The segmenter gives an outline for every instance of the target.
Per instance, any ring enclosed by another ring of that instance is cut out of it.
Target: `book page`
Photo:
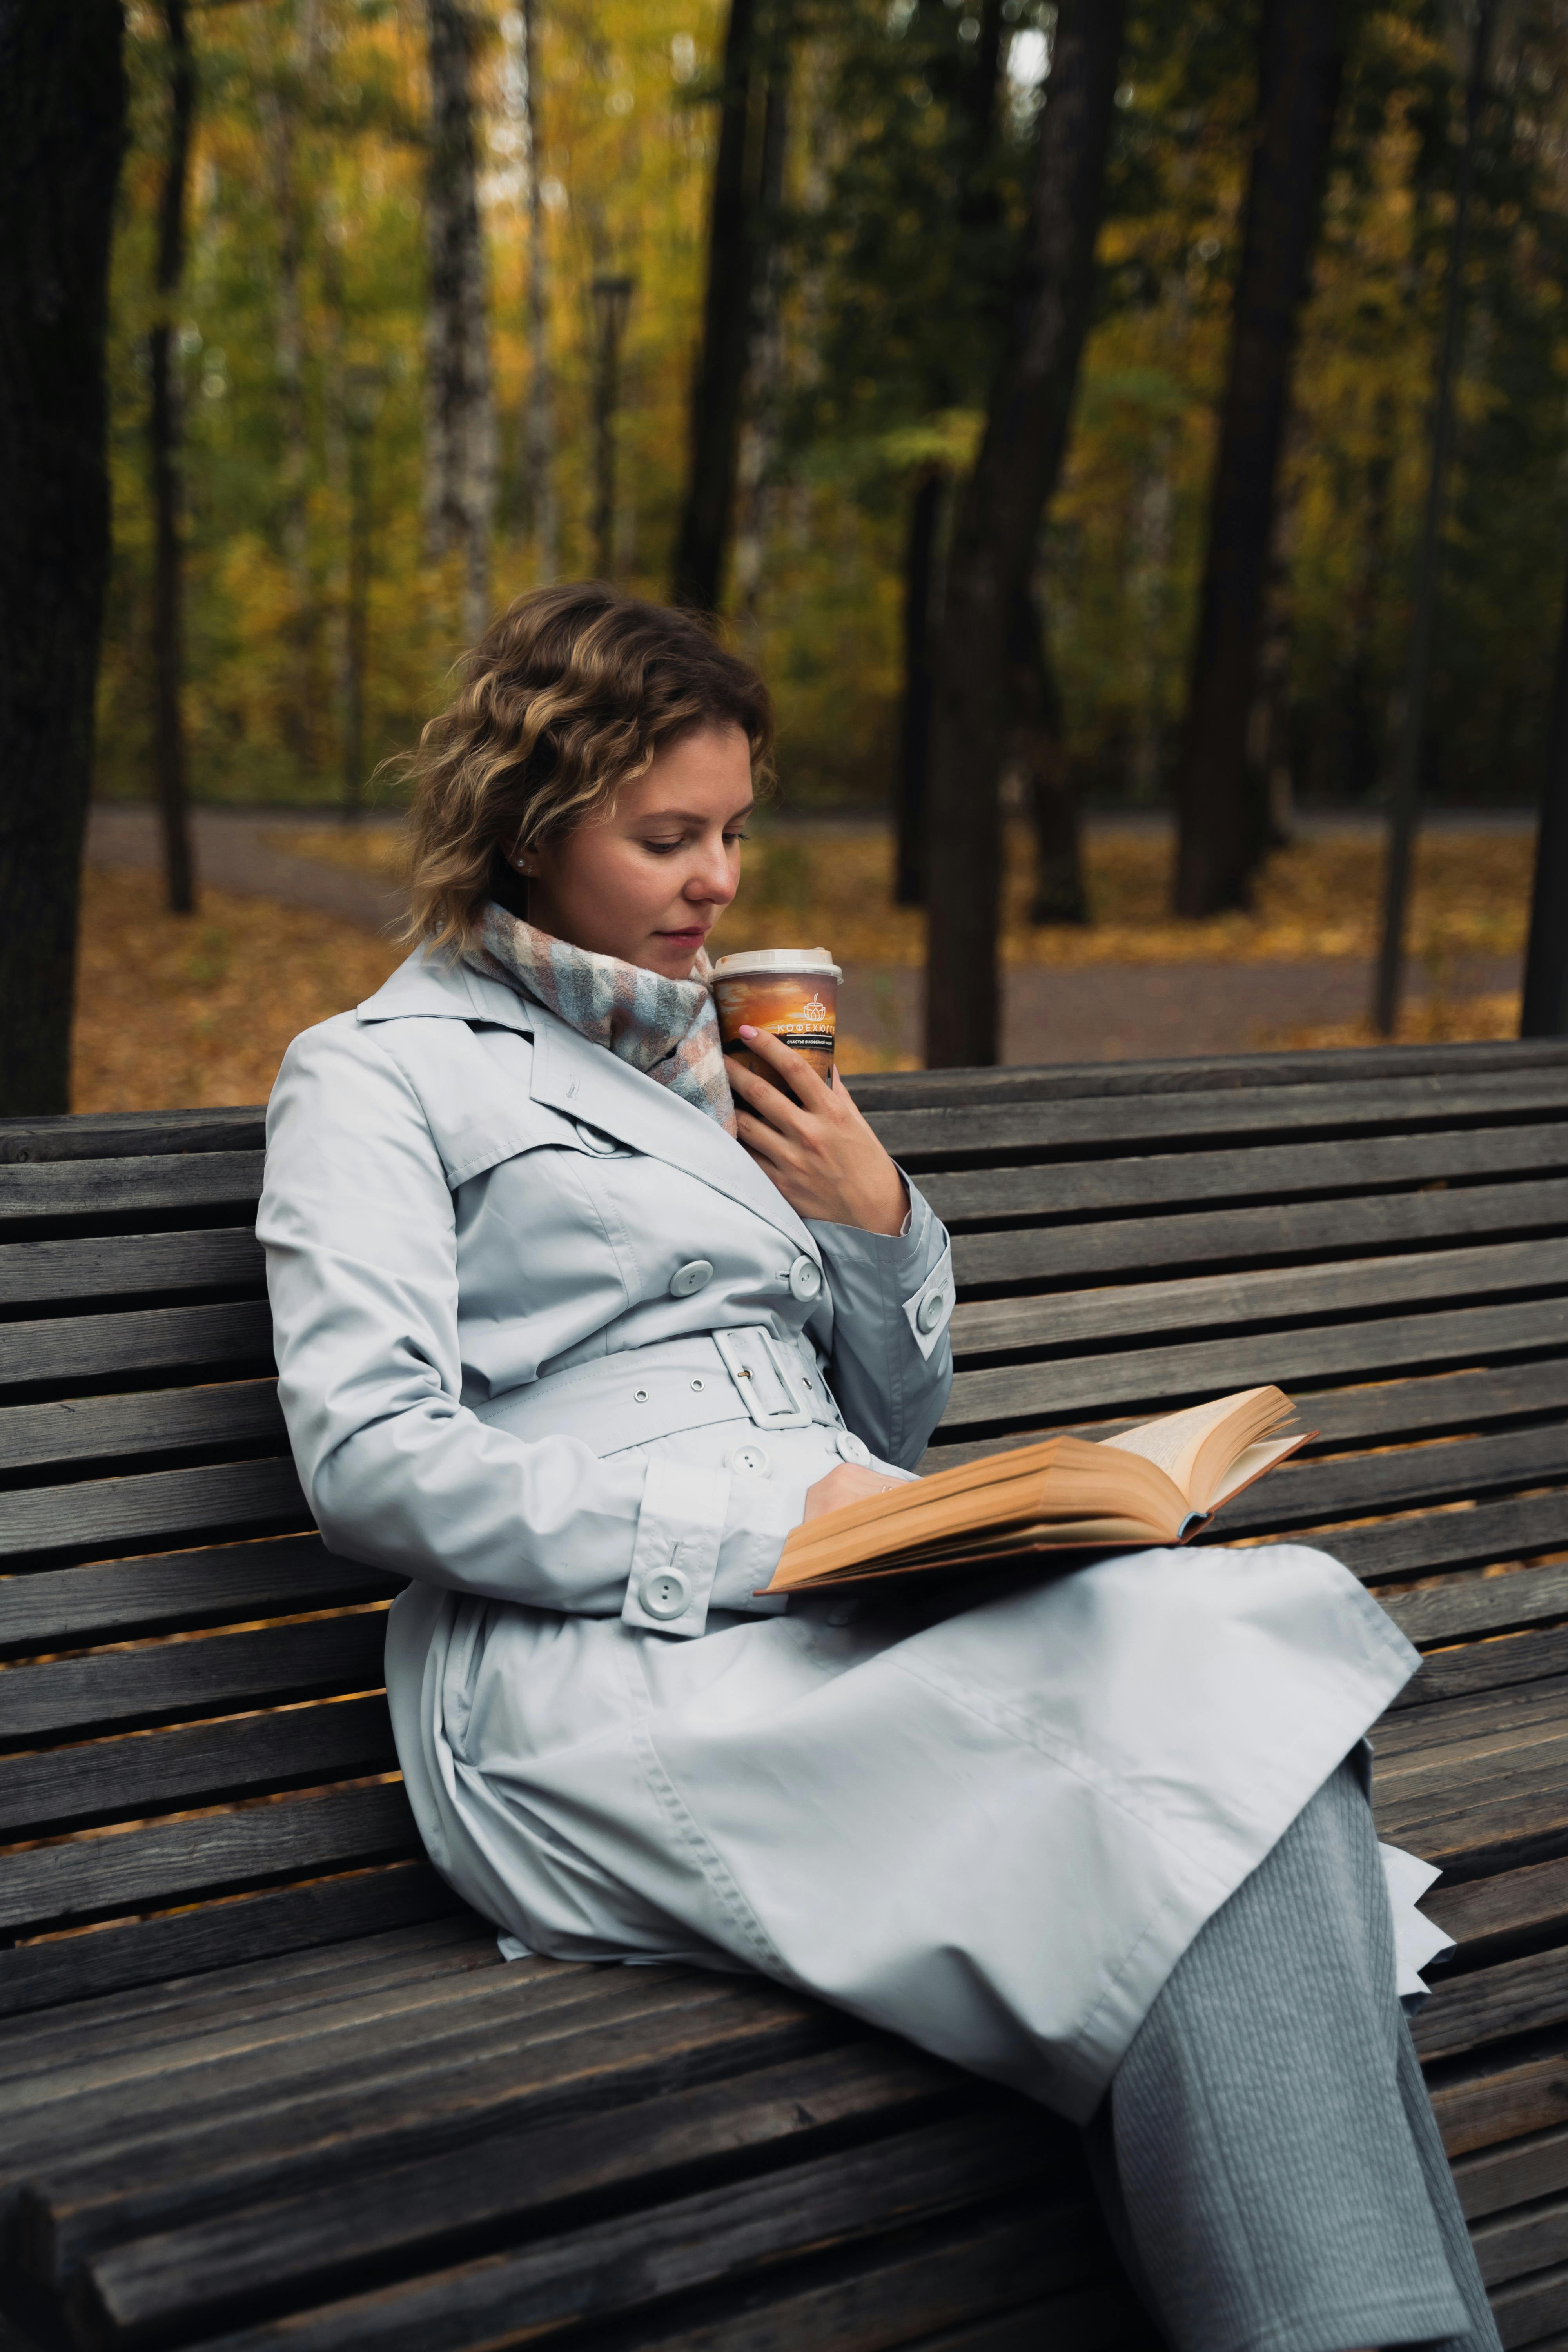
[[[1304,1432],[1289,1437],[1255,1444],[1245,1448],[1223,1476],[1209,1503],[1209,1511],[1215,1511],[1274,1466],[1306,1444],[1315,1433]]]
[[[1260,1391],[1249,1390],[1165,1416],[1100,1442],[1107,1447],[1137,1454],[1161,1467],[1184,1495],[1188,1492],[1191,1471],[1203,1443],[1241,1406]]]

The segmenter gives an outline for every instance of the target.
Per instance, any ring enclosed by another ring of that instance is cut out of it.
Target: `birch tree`
[[[457,551],[461,558],[461,625],[466,642],[473,643],[489,617],[489,551],[495,493],[495,427],[486,310],[485,259],[478,198],[473,74],[479,29],[475,10],[463,0],[426,0],[430,115],[426,224],[429,288],[426,386],[425,527],[426,553],[435,562]]]

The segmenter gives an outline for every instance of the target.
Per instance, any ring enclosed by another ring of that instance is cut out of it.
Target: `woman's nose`
[[[687,883],[684,895],[695,901],[726,904],[735,896],[739,877],[731,872],[731,862],[721,841],[705,851]]]

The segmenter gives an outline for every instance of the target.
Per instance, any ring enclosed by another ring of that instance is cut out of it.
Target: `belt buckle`
[[[742,1361],[739,1343],[742,1337],[756,1339],[764,1352],[782,1392],[787,1397],[793,1396],[789,1375],[772,1331],[764,1324],[711,1334],[716,1347],[753,1423],[763,1431],[810,1426],[815,1417],[807,1407],[792,1402],[772,1411],[764,1408],[757,1392],[754,1369]]]

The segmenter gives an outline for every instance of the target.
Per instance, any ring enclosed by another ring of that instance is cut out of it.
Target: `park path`
[[[1371,966],[1361,959],[1342,958],[1278,963],[1205,962],[1012,968],[1004,973],[1003,1060],[1013,1066],[1247,1051],[1295,1029],[1352,1022],[1367,1011],[1371,989]],[[193,813],[198,874],[213,888],[310,908],[378,931],[390,928],[401,912],[401,894],[351,868],[279,850],[272,837],[281,831],[341,831],[341,820],[292,811],[257,812],[201,808]],[[901,1056],[919,1052],[923,977],[918,970],[847,966],[840,1003],[841,1026],[868,1045]],[[153,874],[161,862],[154,813],[142,805],[95,805],[89,820],[87,857],[96,866]],[[1446,977],[1450,1000],[1516,988],[1521,981],[1519,958],[1460,958]],[[1406,982],[1413,1001],[1425,994],[1426,974],[1413,963]],[[395,817],[371,815],[366,826],[393,826]]]

